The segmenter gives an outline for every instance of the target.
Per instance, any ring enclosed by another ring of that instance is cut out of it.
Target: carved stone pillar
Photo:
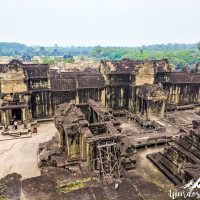
[[[1,113],[1,117],[3,125],[4,123],[4,127],[5,129],[6,121],[6,117],[5,110],[2,110]]]
[[[149,101],[147,101],[146,104],[146,120],[150,120],[150,119],[151,105]]]
[[[139,100],[140,99],[136,98],[136,114],[139,114]]]
[[[101,100],[100,98],[102,105],[106,106],[106,99],[105,101],[106,96],[106,92],[105,87],[101,92],[100,90],[101,96]]]
[[[78,104],[79,104],[79,98],[78,91],[76,91],[76,96],[75,103]]]
[[[52,117],[54,113],[54,112],[53,105],[54,107],[53,98],[53,94],[51,93],[49,93],[49,113],[50,117]]]
[[[141,115],[144,115],[144,101],[145,100],[141,99]]]
[[[9,127],[8,114],[6,109],[4,112],[3,110],[3,116],[4,126],[5,130],[9,130],[8,125]]]
[[[91,171],[91,167],[90,154],[90,146],[87,142],[87,162],[88,170]]]
[[[160,116],[163,117],[164,117],[165,107],[165,101],[162,101],[161,109]]]
[[[61,150],[64,146],[64,143],[62,134],[59,130],[58,133],[58,146]]]
[[[175,90],[175,98],[174,96],[175,99],[174,100],[175,104],[178,104],[179,100],[179,89],[178,85],[176,85]]]

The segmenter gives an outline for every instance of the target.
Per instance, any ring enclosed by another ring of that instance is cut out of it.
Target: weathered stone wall
[[[0,77],[1,93],[8,93],[6,94],[15,93],[19,93],[26,92],[27,90],[27,85],[24,83],[25,77],[22,67],[8,67],[7,71],[6,72],[0,73]]]
[[[137,86],[139,86],[145,84],[145,83],[152,84],[154,83],[154,68],[152,64],[148,62],[143,62],[145,63],[140,65],[139,64],[138,69],[135,76],[135,83],[133,83]]]

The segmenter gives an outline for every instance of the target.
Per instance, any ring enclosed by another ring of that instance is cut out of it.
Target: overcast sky
[[[57,44],[60,46],[80,45],[78,46],[93,46],[97,45],[108,46],[137,46],[149,44],[166,43],[197,43],[200,39],[200,0],[0,0],[0,42],[18,42],[30,45],[52,45]]]

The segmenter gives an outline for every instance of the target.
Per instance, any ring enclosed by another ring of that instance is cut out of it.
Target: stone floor
[[[156,147],[153,147],[145,149],[141,149],[137,151],[136,158],[137,162],[136,163],[136,169],[131,173],[140,176],[142,176],[145,180],[153,183],[165,190],[173,189],[174,187],[174,185],[158,170],[146,156],[148,154],[158,152],[163,150],[164,148],[164,146],[160,146]]]
[[[121,122],[122,134],[126,136],[123,140],[130,144],[130,145],[137,146],[143,145],[144,147],[148,142],[149,141],[155,139],[153,138],[161,139],[159,138],[170,137],[175,137],[182,134],[186,134],[185,133],[180,131],[180,126],[185,128],[185,129],[189,128],[192,124],[192,120],[196,120],[199,119],[199,115],[198,115],[194,112],[200,109],[198,108],[195,109],[179,111],[175,111],[167,114],[169,115],[167,116],[173,116],[176,120],[175,124],[173,124],[166,118],[161,119],[156,117],[153,117],[153,119],[166,128],[166,131],[162,132],[146,129],[142,127],[136,122],[130,120],[124,117],[120,117],[116,118]]]
[[[24,125],[18,125],[17,130],[15,130],[13,126],[9,126],[8,128],[9,128],[8,132],[11,133],[12,133],[12,135],[10,134],[3,134],[4,130],[2,130],[4,129],[0,130],[0,141],[8,140],[19,139],[24,138],[31,137],[32,133],[31,135],[30,129],[31,129],[29,124],[28,126],[25,130],[24,128]],[[21,132],[21,135],[18,134]]]
[[[44,142],[49,140],[55,135],[56,131],[56,129],[53,122],[49,123],[41,124],[38,127],[38,133],[33,133],[31,137],[15,139],[15,138],[8,140],[0,141],[0,178],[1,178],[10,173],[14,173],[14,172],[18,173],[22,175],[22,178],[25,178],[32,177],[40,175],[40,169],[38,168],[37,161],[37,155],[38,147],[39,143]],[[5,136],[1,136],[1,138],[3,137]]]

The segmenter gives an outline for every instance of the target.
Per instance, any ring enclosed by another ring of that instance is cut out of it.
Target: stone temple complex
[[[171,71],[167,60],[137,61],[133,61],[128,59],[124,59],[120,61],[102,61],[98,71],[88,68],[83,71],[62,71],[54,69],[50,69],[47,64],[24,64],[20,61],[15,59],[6,64],[1,64],[0,67],[1,86],[0,84],[1,100],[1,121],[6,126],[14,114],[20,121],[50,117],[54,115],[56,106],[62,103],[69,102],[77,104],[86,103],[88,99],[92,99],[96,101],[100,101],[104,106],[117,110],[121,110],[125,109],[131,112],[140,114],[149,120],[151,116],[164,116],[165,111],[169,110],[180,109],[189,106],[194,106],[200,102],[200,76],[199,65],[191,72],[186,69],[180,72]]]
[[[102,60],[99,65],[99,70],[88,68],[81,70],[65,71],[58,69],[52,69],[46,64],[39,64],[23,63],[19,60],[15,59],[6,64],[0,64],[0,106],[1,112],[0,121],[5,133],[9,131],[10,122],[14,118],[21,124],[26,125],[36,120],[45,120],[53,118],[57,132],[51,141],[40,143],[38,153],[38,165],[42,168],[55,167],[55,170],[64,168],[73,172],[87,174],[93,177],[111,182],[119,183],[131,171],[137,169],[137,155],[141,150],[160,145],[165,145],[164,150],[148,154],[147,158],[176,186],[183,185],[192,179],[197,180],[200,176],[200,71],[200,63],[192,70],[185,68],[181,71],[172,71],[167,59],[135,61],[128,59],[123,59],[119,61],[112,61]],[[104,189],[101,198],[111,199]],[[148,183],[132,183],[130,179],[131,184],[140,185],[136,191],[142,190],[141,185]],[[139,191],[134,199],[153,199],[153,195],[149,198],[140,198]],[[116,199],[121,199],[120,193]],[[150,193],[153,186],[149,190]]]

